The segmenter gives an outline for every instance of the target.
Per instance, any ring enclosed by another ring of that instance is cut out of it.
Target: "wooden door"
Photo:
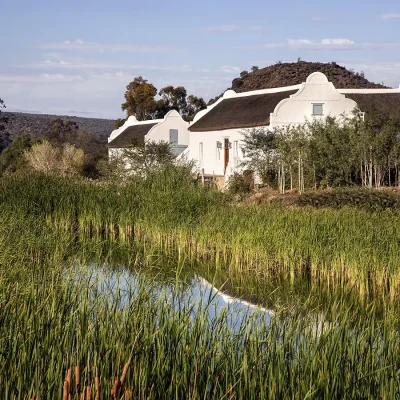
[[[224,175],[229,162],[229,139],[225,138],[224,141]]]

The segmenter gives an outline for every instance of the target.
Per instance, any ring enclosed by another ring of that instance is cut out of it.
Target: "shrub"
[[[253,175],[252,171],[247,170],[240,174],[236,173],[229,179],[228,186],[229,193],[234,195],[241,194],[239,195],[250,193],[254,185],[253,179]]]

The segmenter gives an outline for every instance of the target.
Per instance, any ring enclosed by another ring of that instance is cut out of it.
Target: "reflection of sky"
[[[124,268],[115,271],[103,266],[91,266],[86,269],[79,269],[80,280],[84,279],[99,293],[109,296],[111,301],[117,301],[117,306],[122,308],[138,295],[141,285],[146,284],[155,300],[164,297],[166,302],[168,302],[178,311],[190,310],[191,314],[195,315],[199,310],[206,312],[209,322],[213,322],[223,316],[229,328],[236,332],[247,323],[263,326],[268,326],[274,316],[274,312],[245,301],[230,296],[220,291],[202,277],[198,276],[192,280],[189,284],[165,282],[163,283],[151,281]]]

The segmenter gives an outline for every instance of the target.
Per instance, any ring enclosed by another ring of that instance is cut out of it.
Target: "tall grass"
[[[233,206],[225,196],[211,189],[205,189],[193,183],[184,170],[174,169],[155,173],[146,179],[135,178],[123,185],[115,184],[103,184],[40,176],[32,176],[4,179],[0,183],[0,208],[6,213],[16,212],[46,221],[48,226],[55,226],[65,230],[106,237],[120,237],[163,246],[166,251],[176,251],[183,256],[198,261],[206,260],[218,267],[226,267],[233,271],[250,271],[263,276],[281,274],[295,278],[298,274],[310,275],[315,282],[321,282],[325,285],[351,285],[362,297],[370,294],[383,293],[393,300],[398,296],[400,284],[400,253],[397,248],[400,238],[400,226],[398,213],[389,209],[378,212],[373,212],[346,207],[338,210],[297,207],[283,207],[275,205],[255,206]]]
[[[334,251],[347,243],[339,234],[347,231],[355,233],[363,215],[370,215],[371,235],[383,234],[382,222],[389,221],[389,215],[361,214],[354,210],[343,210],[331,217],[328,211],[307,212],[301,209],[233,208],[216,193],[192,186],[194,200],[184,196],[185,189],[181,179],[161,193],[156,193],[160,186],[149,187],[151,182],[134,182],[126,186],[102,186],[80,181],[56,180],[40,177],[35,179],[2,181],[0,225],[0,399],[62,399],[66,370],[79,365],[81,382],[78,390],[72,389],[73,399],[78,399],[83,387],[100,388],[100,399],[109,398],[116,377],[121,377],[125,363],[131,363],[123,386],[135,399],[174,399],[347,398],[391,399],[400,395],[399,309],[394,303],[384,303],[379,313],[373,301],[361,312],[358,303],[345,297],[332,300],[324,317],[314,302],[304,304],[303,310],[278,313],[270,325],[261,325],[251,319],[237,332],[230,331],[224,314],[210,320],[206,310],[194,313],[193,304],[188,303],[179,308],[173,306],[181,297],[181,286],[170,284],[171,290],[160,293],[155,277],[140,273],[135,280],[110,288],[85,265],[110,264],[117,270],[119,265],[154,271],[160,280],[170,279],[168,257],[177,267],[176,275],[181,276],[181,267],[187,261],[208,259],[218,270],[220,283],[224,280],[222,272],[226,265],[231,269],[232,284],[249,273],[257,281],[263,275],[287,276],[290,282],[290,271],[307,271],[310,284],[327,283],[337,286],[339,278],[324,279],[311,274],[311,267],[300,264],[302,253],[278,248],[279,240],[303,250],[319,238],[317,232],[307,234],[302,231],[311,226],[319,230],[327,249],[321,244],[317,253],[304,253],[324,256],[328,272]],[[336,247],[326,237],[330,225],[336,228],[332,232]],[[159,215],[153,213],[151,201],[155,201]],[[371,268],[360,263],[351,268]],[[384,254],[380,253],[375,265],[382,261]],[[288,265],[292,255],[296,268]],[[287,236],[275,231],[284,229]],[[385,255],[394,257],[394,250]]]
[[[114,289],[114,296],[75,268],[70,273],[53,271],[39,286],[36,281],[25,285],[21,294],[19,284],[1,285],[0,298],[0,344],[0,395],[2,399],[20,399],[36,397],[40,399],[62,399],[64,373],[70,366],[81,366],[81,387],[91,386],[95,392],[95,376],[100,378],[101,398],[108,398],[116,376],[121,376],[124,365],[129,361],[130,365],[125,382],[125,388],[132,391],[133,397],[138,399],[227,398],[257,399],[262,398],[393,398],[400,393],[400,356],[398,332],[396,328],[397,318],[387,319],[384,325],[377,324],[373,309],[361,320],[343,305],[336,304],[336,320],[321,322],[316,318],[276,318],[269,327],[256,324],[251,320],[236,334],[229,330],[223,314],[210,321],[205,312],[199,312],[193,317],[192,305],[183,306],[178,310],[172,306],[174,298],[154,293],[151,282],[145,280],[125,288],[123,307],[120,301],[121,292],[117,285]],[[78,399],[79,389],[73,398]]]

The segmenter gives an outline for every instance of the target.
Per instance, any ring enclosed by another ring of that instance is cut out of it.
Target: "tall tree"
[[[187,96],[187,90],[182,86],[175,87],[171,85],[164,87],[158,92],[154,85],[141,77],[137,77],[128,85],[125,94],[125,103],[122,104],[122,109],[127,112],[127,116],[134,115],[139,121],[144,120],[159,119],[164,117],[170,110],[175,110],[181,114],[182,118],[188,121],[192,121],[196,113],[207,107],[204,99],[191,95]],[[115,123],[116,128],[120,127],[124,120],[117,120]],[[160,98],[156,99],[157,94]]]
[[[207,104],[206,103],[202,97],[198,97],[193,95],[189,95],[187,99],[186,114],[182,117],[187,121],[192,121],[198,112],[207,108]]]
[[[153,84],[150,83],[145,79],[139,76],[127,85],[125,95],[125,101],[122,105],[122,110],[127,112],[127,116],[133,115],[140,121],[154,119],[154,115],[157,106],[155,98],[157,91]]]

